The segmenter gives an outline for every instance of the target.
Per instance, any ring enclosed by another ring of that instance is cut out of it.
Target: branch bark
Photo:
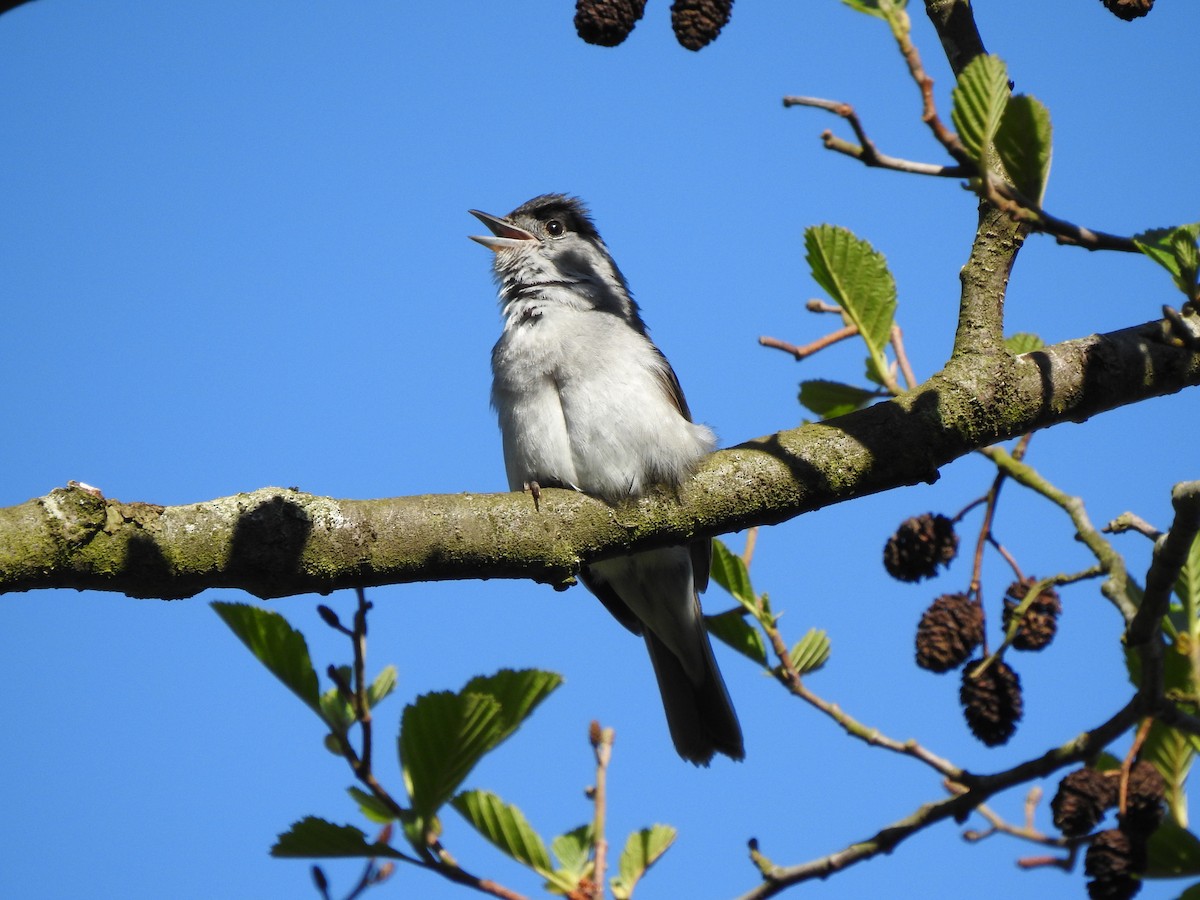
[[[373,500],[337,500],[274,487],[195,504],[169,507],[119,502],[75,485],[0,511],[0,593],[54,587],[115,591],[141,597],[179,598],[210,588],[239,588],[265,598],[359,586],[470,578],[528,578],[565,587],[582,562],[788,519],[813,510],[896,487],[937,480],[939,467],[994,442],[1200,384],[1200,352],[1175,345],[1163,320],[1103,335],[1093,335],[1020,356],[963,354],[918,389],[844,417],[763,437],[711,455],[691,480],[675,492],[659,491],[615,508],[573,491],[544,490],[539,509],[523,494],[452,494]]]

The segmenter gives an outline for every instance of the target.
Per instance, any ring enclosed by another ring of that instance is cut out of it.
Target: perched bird
[[[581,201],[567,195],[549,194],[532,199],[502,218],[471,209],[493,234],[471,238],[494,252],[494,270],[504,322],[503,332],[492,353],[492,403],[498,414],[509,486],[514,490],[559,487],[581,491],[613,503],[639,494],[654,484],[678,485],[716,444],[711,430],[693,422],[674,370],[650,338],[626,283]],[[657,679],[671,736],[681,757],[706,766],[717,751],[738,760],[744,757],[742,733],[709,642],[697,594],[707,586],[712,542],[704,540],[591,563],[580,573],[583,582],[624,626],[644,637]]]

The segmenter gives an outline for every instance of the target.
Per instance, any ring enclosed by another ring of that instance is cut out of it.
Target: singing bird
[[[709,428],[693,422],[676,375],[660,350],[653,344],[625,280],[581,200],[559,193],[534,197],[503,218],[471,209],[492,233],[471,238],[491,250],[504,325],[492,354],[492,403],[498,415],[509,487],[514,490],[560,487],[580,491],[612,503],[636,496],[655,484],[678,485],[716,445]],[[645,638],[674,744],[682,758],[706,766],[717,752],[739,760],[745,755],[741,729],[713,654],[697,596],[707,585],[712,550],[709,538],[587,564],[580,578],[622,625]]]

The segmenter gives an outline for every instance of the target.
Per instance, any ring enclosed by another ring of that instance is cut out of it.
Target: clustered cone
[[[625,40],[643,15],[647,0],[577,0],[574,21],[578,35],[587,43],[602,46],[617,46]]]
[[[1118,797],[1118,771],[1106,774],[1091,768],[1082,768],[1068,774],[1060,781],[1057,792],[1051,803],[1054,824],[1066,837],[1079,837],[1090,833],[1100,821],[1106,810],[1116,805]]]
[[[948,565],[957,553],[958,539],[951,520],[940,514],[927,513],[906,519],[888,540],[884,549],[884,565],[889,574],[900,581],[913,582],[936,575],[938,565]]]
[[[731,15],[733,0],[675,0],[671,8],[672,26],[678,42],[685,48],[694,51],[698,51],[716,39],[722,29],[728,22]]]
[[[1134,839],[1119,829],[1110,829],[1101,832],[1095,837],[1088,848],[1085,859],[1085,873],[1093,879],[1086,884],[1090,900],[1129,900],[1140,890],[1142,881],[1136,876],[1146,868],[1146,858],[1144,841]]]
[[[1057,620],[1062,608],[1058,592],[1052,587],[1046,587],[1034,599],[1022,617],[1012,643],[1013,649],[1031,651],[1041,650],[1053,640],[1057,629]],[[1011,584],[1004,595],[1003,626],[1007,631],[1016,608],[1026,597],[1037,579],[1031,577]]]
[[[1128,21],[1147,15],[1153,7],[1154,0],[1102,0],[1105,7],[1120,19]]]
[[[1118,827],[1101,831],[1093,837],[1085,858],[1085,872],[1090,878],[1087,888],[1091,900],[1127,900],[1139,892],[1147,863],[1147,841],[1163,819],[1165,783],[1157,768],[1148,761],[1140,760],[1129,770],[1123,811],[1117,813]],[[1073,772],[1062,779],[1051,805],[1055,824],[1068,838],[1079,838],[1089,833],[1099,822],[1107,809],[1118,805],[1119,771],[1104,773],[1087,767]]]
[[[1121,830],[1144,841],[1154,832],[1163,819],[1163,802],[1165,791],[1165,781],[1155,766],[1148,761],[1139,760],[1130,771],[1126,792],[1125,810],[1117,816]]]
[[[981,742],[992,747],[1004,744],[1011,738],[1023,713],[1023,703],[1019,677],[1006,663],[997,659],[976,678],[970,677],[981,661],[976,659],[964,669],[959,698],[969,728]]]
[[[960,593],[939,596],[922,615],[916,632],[916,661],[918,666],[933,672],[942,673],[958,667],[983,640],[983,616],[981,608],[966,595]]]

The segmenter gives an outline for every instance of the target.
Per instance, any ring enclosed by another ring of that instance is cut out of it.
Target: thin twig
[[[767,336],[760,336],[759,341],[760,345],[775,349],[780,349],[793,355],[798,362],[814,354],[827,347],[858,334],[858,328],[853,325],[849,325],[802,346],[797,346],[779,339]]]
[[[911,390],[917,386],[918,382],[907,356],[903,340],[903,334],[899,325],[893,324],[891,332],[891,342],[896,358],[897,363],[907,386]]]
[[[863,741],[870,746],[878,747],[919,760],[950,780],[957,781],[964,771],[947,760],[933,753],[914,740],[900,741],[882,734],[878,729],[865,725],[843,711],[838,705],[825,700],[808,689],[791,661],[790,654],[780,632],[775,626],[762,623],[779,663],[775,673],[780,682],[795,696],[827,715],[849,735]]]
[[[1128,511],[1119,515],[1101,529],[1105,533],[1116,534],[1128,531],[1135,531],[1155,541],[1162,536],[1162,532],[1136,514]]]
[[[602,900],[604,893],[605,876],[608,844],[605,836],[606,820],[606,792],[607,770],[611,755],[615,731],[611,728],[601,728],[598,722],[592,722],[589,732],[590,741],[594,750],[596,762],[596,783],[591,793],[594,806],[593,832],[594,870],[592,881],[593,885],[592,896],[596,900]]]

